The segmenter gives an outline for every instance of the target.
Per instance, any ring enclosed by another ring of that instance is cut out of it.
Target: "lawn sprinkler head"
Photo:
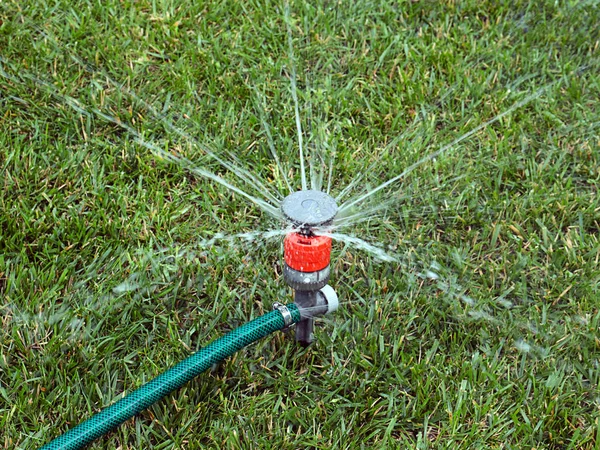
[[[333,221],[338,210],[335,200],[330,196],[322,191],[308,190],[293,192],[283,200],[281,207],[284,217],[295,227],[300,228],[300,234],[313,235],[312,230],[316,227],[330,225]]]
[[[286,283],[294,289],[295,302],[301,311],[307,312],[296,326],[296,340],[305,347],[313,341],[314,317],[320,315],[334,311],[337,307],[337,296],[331,287],[327,285],[330,275],[330,259],[332,244],[332,239],[328,236],[319,236],[314,233],[316,227],[326,227],[332,223],[338,209],[334,199],[324,192],[311,190],[294,192],[284,199],[281,206],[284,216],[298,231],[287,234],[284,240],[284,257],[285,261],[284,276]]]

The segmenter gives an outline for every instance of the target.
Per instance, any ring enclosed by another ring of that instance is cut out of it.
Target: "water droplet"
[[[465,295],[464,294],[461,298],[467,305],[471,306],[475,305],[475,301],[471,298]]]
[[[522,339],[515,342],[515,346],[517,349],[518,350],[524,353],[528,353],[531,352],[532,348],[530,344],[527,343]]]
[[[126,281],[113,288],[113,293],[119,295],[117,294],[121,294],[137,290],[140,287],[139,283],[128,281]]]

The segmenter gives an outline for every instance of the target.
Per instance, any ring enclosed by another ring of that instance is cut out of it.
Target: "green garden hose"
[[[288,304],[243,325],[211,343],[170,369],[113,404],[44,446],[39,450],[74,450],[83,448],[98,438],[107,433],[150,406],[168,394],[178,389],[213,365],[225,359],[244,347],[268,335],[289,325],[291,314],[291,323],[296,323],[300,321],[301,317],[298,307],[294,304]]]

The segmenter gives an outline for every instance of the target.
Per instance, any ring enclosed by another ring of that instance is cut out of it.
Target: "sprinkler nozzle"
[[[298,233],[289,233],[284,240],[284,258],[288,267],[300,272],[314,272],[322,270],[329,266],[332,243],[332,238],[325,236],[308,236]]]

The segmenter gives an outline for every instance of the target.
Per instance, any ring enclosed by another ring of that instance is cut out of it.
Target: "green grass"
[[[459,144],[367,202],[371,205],[396,197],[386,212],[347,231],[400,256],[404,264],[381,262],[368,253],[335,243],[332,282],[344,302],[338,315],[320,321],[315,346],[300,351],[289,338],[279,334],[245,350],[96,443],[93,448],[479,448],[600,449],[600,155],[598,134],[600,118],[599,12],[596,2],[354,2],[292,2],[291,26],[305,139],[314,154],[323,142],[337,149],[332,189],[335,194],[376,161],[349,198],[377,185],[543,87],[540,97]],[[171,153],[181,154],[232,183],[238,180],[126,93],[131,90],[179,126],[222,154],[229,152],[273,189],[286,192],[261,127],[262,102],[281,160],[298,189],[300,180],[284,5],[270,2],[105,1],[47,2],[29,0],[0,3],[0,318],[0,448],[36,448],[160,373],[199,347],[291,296],[281,277],[281,241],[222,241],[208,248],[205,241],[220,232],[228,235],[280,227],[242,197],[154,155],[121,126],[71,108],[66,95],[135,127],[144,139]],[[434,263],[438,281],[420,276]],[[396,147],[384,148],[404,132]]]

